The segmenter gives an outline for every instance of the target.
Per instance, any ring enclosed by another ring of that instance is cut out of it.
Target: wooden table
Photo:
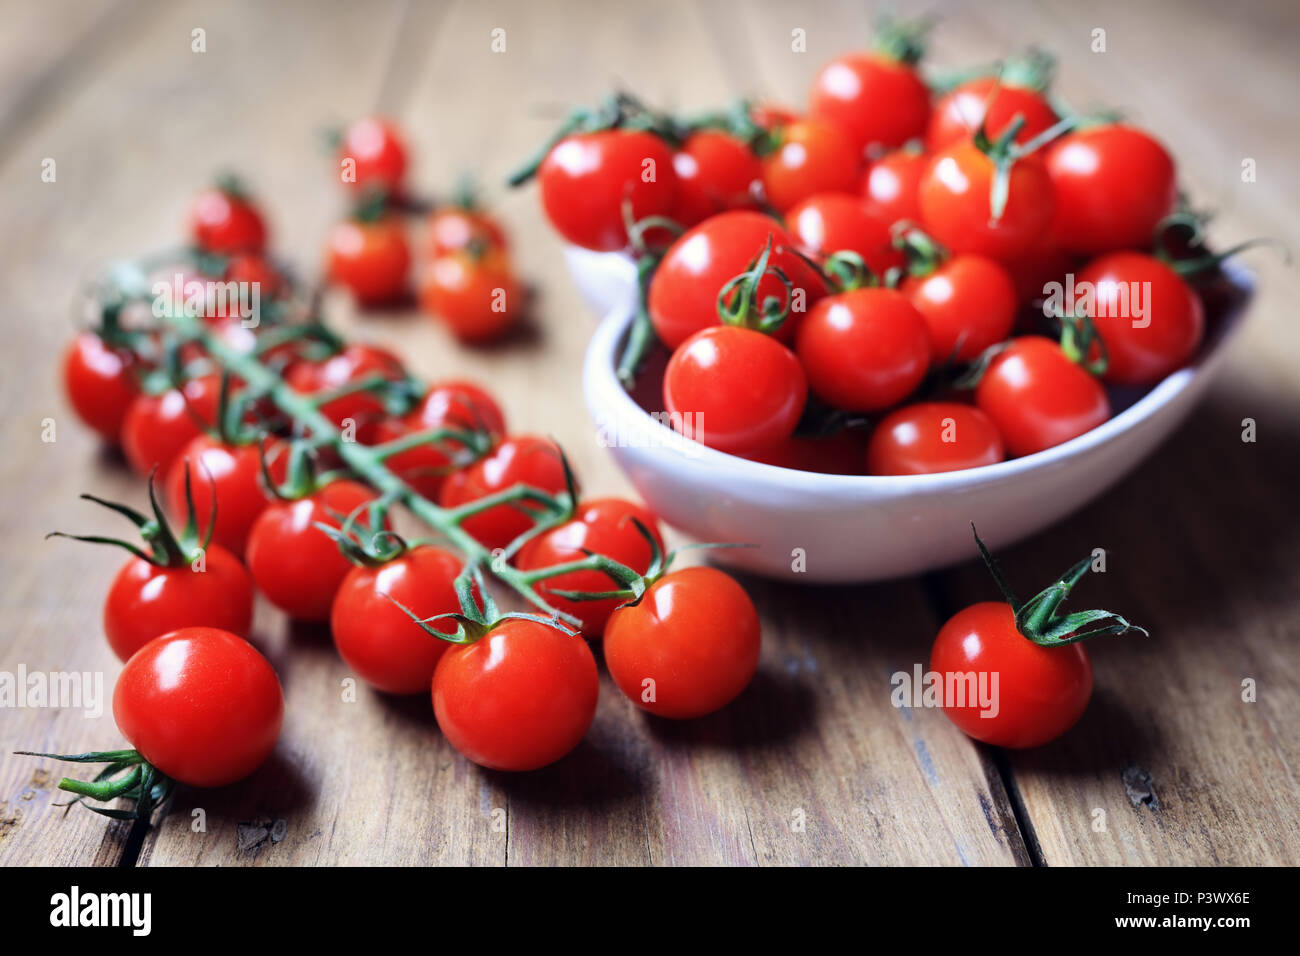
[[[120,746],[112,718],[51,709],[0,710],[0,863],[140,865],[694,863],[1134,864],[1299,862],[1300,514],[1294,502],[1300,415],[1296,274],[1259,252],[1260,289],[1249,325],[1213,395],[1168,445],[1094,506],[1003,556],[1009,573],[1028,587],[1097,545],[1108,549],[1110,571],[1086,582],[1088,604],[1118,607],[1153,633],[1095,646],[1096,694],[1081,724],[1058,743],[1026,754],[975,746],[936,711],[891,707],[889,675],[926,659],[935,630],[953,609],[993,593],[976,563],[922,579],[862,587],[812,588],[748,581],[765,623],[762,667],[752,689],[713,718],[671,726],[645,719],[602,676],[603,696],[590,736],[569,759],[536,774],[509,776],[477,770],[440,739],[426,700],[340,699],[346,671],[324,634],[259,607],[255,638],[283,675],[288,717],[276,757],[246,783],[217,792],[183,791],[141,845],[126,825],[58,808],[57,764],[9,754],[14,748],[74,751]],[[119,555],[41,536],[50,529],[121,530],[76,493],[143,502],[143,487],[68,414],[54,379],[76,282],[97,265],[177,241],[189,195],[219,169],[239,169],[270,208],[278,249],[314,271],[324,230],[343,208],[315,134],[321,126],[378,108],[399,118],[415,140],[417,187],[445,191],[462,169],[476,172],[511,230],[520,269],[538,285],[535,333],[495,349],[467,352],[414,313],[356,317],[342,300],[331,304],[343,330],[400,347],[421,375],[477,375],[498,390],[515,428],[557,435],[592,492],[626,490],[581,407],[577,371],[594,320],[580,304],[531,190],[509,194],[498,185],[567,108],[622,83],[667,108],[699,109],[745,93],[798,102],[821,61],[869,36],[862,3],[279,3],[7,2],[0,4],[0,272],[6,340],[0,390],[6,453],[0,460],[0,589],[5,625],[0,670],[101,670],[109,689],[119,667],[102,638],[98,610]],[[1063,91],[1073,102],[1119,104],[1172,145],[1196,202],[1221,210],[1212,232],[1218,245],[1257,235],[1296,238],[1295,7],[1287,3],[940,4],[932,60],[939,67],[979,62],[1039,40],[1060,54]],[[807,54],[790,52],[792,29],[807,30]],[[490,52],[490,30],[506,29],[506,53]],[[1258,442],[1241,442],[1242,419],[1257,421]],[[1257,160],[1257,182],[1240,181],[1244,157]],[[1089,50],[1095,27],[1106,29],[1107,53]],[[205,29],[207,53],[190,52],[193,29]],[[57,182],[41,182],[43,158],[56,159]],[[43,419],[56,420],[57,441],[41,442]],[[1257,700],[1242,701],[1244,679],[1256,681]]]

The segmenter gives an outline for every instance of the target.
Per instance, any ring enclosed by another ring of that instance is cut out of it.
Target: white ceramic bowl
[[[1228,344],[1240,326],[1253,284],[1250,274],[1239,268],[1227,269],[1236,305],[1208,315],[1211,332],[1196,361],[1144,392],[1112,392],[1114,417],[1086,434],[1046,451],[985,467],[932,475],[888,477],[832,475],[799,471],[748,461],[687,441],[653,419],[622,387],[614,372],[618,351],[633,316],[635,270],[626,258],[573,249],[567,255],[575,280],[590,305],[607,313],[589,344],[583,371],[584,396],[600,437],[645,502],[665,521],[700,541],[753,543],[756,547],[713,551],[711,560],[768,576],[807,582],[865,582],[916,574],[969,559],[974,555],[971,521],[991,548],[1006,545],[1049,527],[1106,490],[1155,449],[1188,415],[1222,364]],[[802,553],[804,570],[794,570]]]

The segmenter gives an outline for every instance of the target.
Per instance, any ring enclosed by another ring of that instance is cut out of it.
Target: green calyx
[[[770,234],[765,245],[744,272],[725,283],[719,291],[717,302],[718,315],[723,324],[750,329],[769,335],[779,329],[789,314],[793,302],[794,290],[793,283],[780,268],[769,264],[773,246]],[[770,274],[777,278],[785,290],[785,297],[770,295],[760,300],[759,288],[763,278]]]
[[[1036,151],[1076,126],[1079,117],[1068,116],[1024,143],[1017,143],[1016,139],[1026,123],[1023,114],[1017,114],[995,141],[989,139],[984,120],[976,132],[974,138],[974,145],[990,159],[995,170],[990,189],[990,214],[993,222],[999,221],[1004,213],[1009,196],[1010,176],[1015,163]],[[990,91],[989,99],[996,95],[997,86]]]
[[[907,276],[920,278],[931,274],[943,263],[950,258],[950,253],[945,247],[914,223],[907,221],[901,221],[892,228],[892,246],[902,252],[907,260],[906,271]]]
[[[1092,558],[1085,558],[1073,566],[1054,583],[1022,604],[1010,589],[995,560],[979,537],[972,523],[975,540],[983,559],[1004,597],[1014,611],[1017,630],[1035,644],[1045,647],[1057,647],[1104,635],[1122,635],[1132,630],[1147,635],[1147,630],[1130,623],[1120,615],[1104,610],[1087,610],[1065,614],[1057,613],[1073,588],[1091,568]]]
[[[923,58],[928,35],[934,24],[933,18],[923,17],[905,20],[896,18],[887,13],[882,13],[877,19],[872,45],[873,51],[897,62],[914,65]]]
[[[94,502],[126,517],[136,525],[148,550],[121,539],[102,536],[69,534],[57,531],[48,533],[45,538],[60,537],[86,542],[111,545],[125,549],[136,557],[158,567],[174,568],[193,564],[208,546],[216,520],[216,495],[212,494],[212,505],[206,534],[199,537],[191,484],[191,471],[186,458],[184,471],[187,512],[186,524],[179,535],[175,534],[169,525],[156,495],[154,473],[149,476],[148,486],[152,516],[147,516],[123,504],[113,502],[88,494],[82,494],[80,498]]]
[[[89,782],[65,777],[58,783],[60,789],[77,795],[73,803],[80,803],[93,812],[118,820],[140,820],[149,821],[154,810],[165,801],[174,789],[175,782],[154,767],[135,749],[69,755],[24,751],[16,751],[16,755],[36,756],[77,763],[104,763],[105,767]],[[91,806],[84,801],[107,802],[122,797],[136,802],[133,810]]]

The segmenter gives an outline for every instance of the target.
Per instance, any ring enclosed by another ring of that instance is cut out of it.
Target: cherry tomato
[[[237,558],[223,547],[211,544],[205,549],[201,571],[188,563],[172,567],[156,565],[137,556],[128,560],[118,572],[106,597],[103,618],[104,628],[109,644],[119,659],[125,661],[151,640],[182,627],[203,626],[217,628],[246,638],[250,630],[253,611],[252,579]]]
[[[1059,119],[1048,101],[1040,92],[1022,86],[1002,84],[994,75],[975,79],[958,86],[937,102],[926,133],[926,148],[932,151],[937,151],[972,138],[983,122],[989,140],[997,140],[1017,116],[1024,117],[1024,124],[1015,141],[1024,143],[1053,126]]]
[[[154,639],[129,658],[118,678],[113,695],[113,714],[119,729],[147,761],[173,780],[195,787],[221,787],[247,777],[269,757],[276,744],[283,720],[283,696],[278,678],[267,660],[242,637],[213,627],[186,627]]]
[[[873,148],[894,149],[924,134],[930,114],[930,92],[913,65],[876,53],[851,53],[833,59],[824,66],[814,80],[809,105],[810,116],[836,123],[848,135],[858,157]]]
[[[839,251],[853,252],[861,256],[874,275],[882,276],[890,269],[905,265],[905,256],[893,246],[891,231],[887,224],[870,215],[864,202],[855,195],[840,193],[825,193],[810,197],[792,208],[785,217],[790,230],[805,252],[815,257],[824,257]]]
[[[976,740],[1008,748],[1034,748],[1055,739],[1075,725],[1086,708],[1092,692],[1092,670],[1088,654],[1079,642],[1051,648],[1036,645],[1018,632],[1012,607],[1002,602],[982,602],[958,612],[941,629],[932,648],[929,670],[944,677],[945,687],[955,675],[976,675],[976,700],[967,699],[962,707],[954,700],[945,702],[944,711],[957,727]],[[986,715],[978,700],[978,687],[981,680],[995,703]]]
[[[341,581],[333,602],[330,618],[334,642],[346,665],[370,685],[383,692],[395,694],[428,693],[437,662],[451,645],[422,631],[393,600],[425,619],[461,610],[453,583],[463,566],[462,560],[446,550],[421,545],[382,565],[353,567]],[[452,620],[431,622],[433,627],[448,634],[455,634],[456,626]]]
[[[663,139],[648,131],[618,129],[570,135],[557,144],[544,159],[537,173],[545,215],[566,240],[578,246],[601,251],[618,251],[628,245],[623,204],[630,203],[633,222],[651,216],[670,215],[675,201],[676,180],[671,149]]]
[[[674,352],[664,374],[663,396],[666,409],[673,417],[680,415],[689,436],[712,448],[736,454],[756,451],[789,438],[803,413],[809,385],[794,353],[770,336],[753,330],[728,325],[698,331]]]
[[[269,301],[279,296],[286,280],[276,267],[263,256],[247,254],[232,258],[227,265],[224,276],[225,282],[234,282],[257,288],[260,301]]]
[[[329,620],[332,603],[341,583],[352,567],[336,542],[317,527],[318,523],[339,529],[345,517],[377,497],[368,487],[349,480],[336,480],[305,498],[273,503],[266,507],[254,523],[248,538],[246,562],[258,589],[277,607],[294,619],[308,621]],[[362,515],[359,525],[368,526],[368,516]]]
[[[687,719],[710,714],[735,699],[748,685],[756,672],[762,642],[757,612],[747,594],[730,576],[710,567],[693,567],[670,573],[651,585],[638,604],[617,609],[607,624],[604,642],[605,661],[610,675],[623,693],[641,708],[664,718]]]
[[[198,435],[186,445],[166,474],[164,488],[168,511],[179,520],[187,514],[185,483],[188,471],[195,516],[201,537],[207,534],[211,518],[214,494],[216,501],[216,521],[211,540],[237,554],[243,554],[252,525],[271,501],[262,483],[260,450],[257,445],[231,446],[209,435]],[[268,461],[272,454],[268,449]]]
[[[759,101],[751,105],[749,112],[751,120],[762,129],[769,131],[792,124],[802,118],[800,114],[792,108],[769,101]]]
[[[373,221],[347,220],[337,223],[327,235],[326,271],[329,281],[347,287],[362,307],[390,304],[399,300],[406,294],[411,256],[403,223],[395,217],[388,217]]]
[[[1054,282],[1063,282],[1066,274],[1075,271],[1076,259],[1049,242],[1042,242],[1022,256],[1003,264],[1015,285],[1018,301],[1025,304],[1044,298],[1048,284]]]
[[[972,142],[963,141],[935,154],[921,182],[919,196],[923,222],[927,231],[952,252],[981,254],[1003,262],[1022,257],[1042,240],[1052,219],[1053,205],[1052,186],[1042,160],[1033,153],[1016,161],[1010,171],[1006,205],[1000,218],[994,220],[990,200],[995,171],[994,162]]]
[[[928,275],[910,278],[903,283],[902,290],[924,319],[929,333],[932,363],[938,365],[951,361],[962,363],[969,362],[989,347],[1007,339],[1015,322],[1018,300],[1015,286],[1006,269],[993,260],[978,255],[958,255],[943,263]]]
[[[77,336],[66,351],[63,364],[63,383],[69,401],[78,417],[107,441],[117,443],[129,409],[139,392],[131,373],[132,358],[129,352],[110,348],[94,332],[83,332]]]
[[[837,125],[813,119],[797,121],[778,130],[779,145],[762,160],[764,190],[768,203],[779,212],[785,212],[801,201],[818,193],[855,191],[859,178],[862,162],[853,144]]]
[[[377,346],[355,344],[347,346],[340,352],[320,362],[297,362],[287,370],[285,378],[291,388],[304,394],[335,390],[351,383],[377,375],[394,382],[405,380],[406,373],[400,360],[388,350]],[[369,442],[368,430],[384,411],[384,403],[378,395],[368,391],[358,391],[325,402],[318,410],[340,428],[350,421],[357,425],[358,440]]]
[[[793,284],[792,313],[782,326],[783,338],[789,338],[800,317],[800,309],[806,310],[825,293],[825,283],[821,276],[795,253],[795,241],[778,222],[761,213],[739,210],[719,214],[688,230],[669,248],[656,270],[649,287],[647,305],[656,334],[665,345],[674,350],[697,331],[720,324],[717,308],[719,294],[728,281],[745,272],[771,239],[773,245],[768,266],[781,270]],[[776,274],[768,273],[758,284],[758,301],[773,297],[785,303],[786,289]]]
[[[427,225],[427,250],[430,258],[452,253],[477,250],[507,252],[508,241],[503,229],[494,219],[479,211],[461,206],[448,206],[437,209],[430,215]]]
[[[931,158],[923,152],[903,149],[888,153],[872,164],[863,178],[861,192],[864,198],[868,214],[888,225],[903,221],[919,222],[921,215],[919,201],[919,184]]]
[[[488,455],[468,467],[449,476],[441,489],[438,503],[445,508],[453,508],[522,484],[549,494],[558,494],[566,489],[560,450],[552,441],[532,436],[524,435],[507,438]],[[490,550],[503,548],[535,523],[524,510],[509,503],[502,503],[468,518],[462,524],[462,528]]]
[[[1115,252],[1094,260],[1076,277],[1076,288],[1086,282],[1096,291],[1089,315],[1104,345],[1108,362],[1103,378],[1109,382],[1125,384],[1151,384],[1188,363],[1203,339],[1205,321],[1202,300],[1174,269],[1155,257],[1137,252]]]
[[[382,188],[388,195],[396,195],[402,192],[408,161],[407,150],[403,137],[395,124],[381,117],[369,116],[355,121],[344,131],[339,152],[340,172],[345,184],[353,188]]]
[[[266,244],[266,228],[260,212],[249,200],[237,193],[219,188],[212,188],[201,191],[196,197],[190,209],[191,233],[196,244],[207,252],[226,255],[244,252],[260,253]]]
[[[875,411],[896,404],[916,389],[929,369],[931,349],[925,321],[901,292],[882,288],[862,288],[831,296],[817,303],[799,328],[795,347],[813,393],[829,404],[848,411]]]
[[[584,639],[533,620],[507,619],[472,644],[452,647],[440,657],[432,682],[432,700],[438,724],[449,743],[470,761],[490,769],[508,771],[531,771],[555,762],[575,748],[593,722],[598,693],[598,677],[595,662]]]
[[[215,374],[192,379],[179,388],[172,388],[158,395],[141,394],[132,401],[122,426],[121,439],[123,451],[130,466],[138,475],[149,475],[156,467],[160,475],[166,475],[185,445],[215,423],[221,383]]]
[[[664,546],[655,516],[644,507],[616,498],[587,500],[579,505],[573,519],[529,541],[520,552],[517,564],[521,570],[528,571],[583,560],[587,553],[604,555],[640,573],[648,571],[653,556],[651,547],[630,519],[635,518],[653,534],[662,555]],[[594,570],[572,572],[539,581],[535,588],[552,606],[581,620],[583,635],[589,638],[599,638],[611,613],[623,601],[619,599],[576,601],[554,594],[556,590],[596,592],[613,590],[618,587],[607,574]]]
[[[692,226],[715,214],[736,208],[752,208],[756,203],[755,191],[762,178],[762,164],[745,142],[724,132],[705,129],[691,134],[672,158],[677,178],[677,189],[672,218],[683,226]]]
[[[1125,248],[1145,248],[1151,245],[1158,223],[1175,209],[1178,194],[1174,161],[1160,143],[1141,130],[1120,123],[1085,128],[1067,134],[1047,148],[1045,162],[1055,196],[1055,217],[1051,231],[1054,241],[1069,252],[1095,254]]]
[[[444,320],[458,339],[469,342],[484,342],[500,337],[513,325],[522,307],[524,293],[504,255],[499,252],[488,252],[481,255],[466,251],[442,255],[433,260],[420,290],[420,306],[426,314]]]
[[[915,475],[959,470],[997,463],[1006,458],[1002,439],[992,421],[977,408],[954,402],[923,402],[897,409],[881,420],[873,432],[866,451],[867,472],[873,475]]]
[[[740,456],[756,462],[795,470],[828,474],[861,474],[866,443],[852,431],[845,430],[823,437],[792,436],[786,441]]]
[[[993,421],[1012,456],[1024,456],[1058,445],[1090,430],[1108,419],[1110,411],[1106,393],[1095,377],[1067,357],[1056,342],[1041,336],[1025,336],[1014,340],[990,364],[975,389],[976,404]]]

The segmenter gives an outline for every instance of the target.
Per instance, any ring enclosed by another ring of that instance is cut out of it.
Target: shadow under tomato
[[[208,817],[240,821],[264,816],[274,818],[287,816],[310,805],[314,793],[297,766],[277,749],[257,771],[243,780],[222,788],[202,789],[183,786],[176,789],[167,816],[178,815],[188,817],[195,808],[202,808]]]
[[[550,807],[610,810],[629,802],[639,801],[645,789],[644,776],[631,741],[620,740],[618,733],[606,733],[594,726],[585,739],[568,755],[555,763],[534,771],[518,773],[480,769],[486,778],[509,795],[513,808]]]
[[[814,721],[816,714],[816,696],[809,685],[760,667],[752,682],[734,701],[714,713],[693,719],[675,720],[640,711],[644,726],[661,742],[673,745],[703,746],[742,751],[764,749],[800,736]]]

